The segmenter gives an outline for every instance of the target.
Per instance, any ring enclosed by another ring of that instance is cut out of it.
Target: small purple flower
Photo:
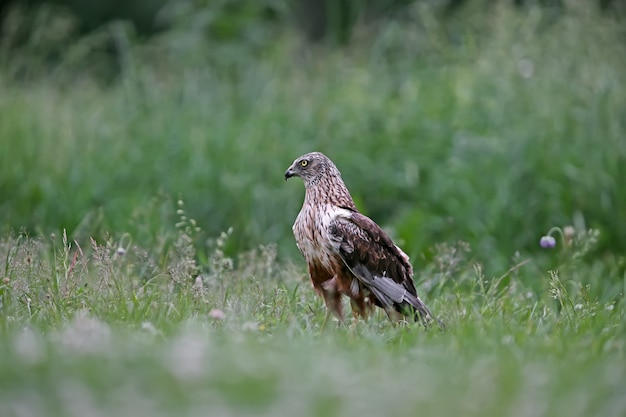
[[[554,248],[556,245],[556,241],[554,237],[548,235],[546,236],[542,236],[540,240],[540,246],[544,248]]]
[[[225,314],[222,310],[218,309],[212,309],[208,314],[210,318],[215,320],[220,321],[225,319]]]

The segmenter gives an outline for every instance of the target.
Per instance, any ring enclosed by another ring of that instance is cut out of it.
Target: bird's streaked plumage
[[[304,182],[306,191],[303,206],[294,223],[293,230],[297,245],[307,263],[314,290],[324,298],[327,308],[342,320],[341,295],[349,296],[354,313],[366,317],[373,305],[383,308],[391,318],[400,315],[421,319],[425,323],[432,321],[433,316],[417,294],[413,279],[413,269],[408,257],[375,222],[358,211],[339,171],[331,160],[321,153],[313,152],[297,158],[285,173],[285,179],[298,175]]]

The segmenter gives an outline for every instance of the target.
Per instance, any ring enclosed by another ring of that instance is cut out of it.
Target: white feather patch
[[[358,279],[354,278],[353,278],[350,285],[350,289],[351,293],[355,296],[359,294],[359,284]]]
[[[319,261],[325,268],[332,269],[332,264],[331,254],[338,254],[339,246],[339,242],[333,240],[329,232],[330,224],[340,217],[348,218],[352,213],[348,210],[327,204],[315,210],[305,205],[300,212],[292,228],[300,251],[308,262],[315,260]]]

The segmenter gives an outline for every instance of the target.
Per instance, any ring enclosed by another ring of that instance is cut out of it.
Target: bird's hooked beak
[[[284,175],[286,181],[290,178],[297,175],[297,174],[294,170],[292,166],[290,166],[286,171]]]

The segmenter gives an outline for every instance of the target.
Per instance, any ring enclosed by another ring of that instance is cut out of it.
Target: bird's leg
[[[351,306],[354,320],[356,321],[359,317],[366,321],[368,320],[368,310],[365,301],[366,300],[362,297],[358,299],[352,298],[350,300]]]
[[[321,326],[321,332],[323,333],[324,331],[329,318],[332,313],[330,309],[328,308],[326,308],[325,316]]]
[[[341,294],[337,292],[333,294],[331,294],[327,297],[325,292],[326,307],[326,311],[324,319],[321,327],[321,331],[323,332],[330,317],[334,313],[342,324],[344,321],[341,305]]]
[[[362,318],[367,321],[367,316],[364,309],[362,309],[357,301],[351,298],[350,301],[353,319],[350,328],[355,329],[360,316]]]
[[[326,314],[324,320],[322,324],[322,331],[324,330],[330,315],[334,313],[338,318],[340,322],[343,322],[343,315],[341,305],[341,293],[337,290],[336,283],[336,275],[333,278],[322,283],[322,293],[327,309]]]

